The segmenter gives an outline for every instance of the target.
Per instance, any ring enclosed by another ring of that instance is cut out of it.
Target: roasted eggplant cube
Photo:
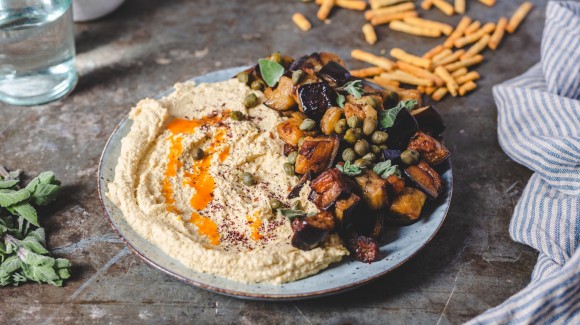
[[[319,76],[326,81],[333,87],[341,86],[349,80],[351,76],[349,71],[341,65],[335,61],[331,61],[323,66],[319,72]]]
[[[423,132],[419,131],[410,139],[408,145],[408,149],[415,150],[419,152],[424,160],[431,165],[436,165],[443,162],[449,157],[450,153],[448,149],[442,144],[437,140]]]
[[[385,218],[384,214],[382,211],[377,213],[369,236],[378,242],[382,237],[384,228]]]
[[[290,65],[289,70],[295,71],[298,70],[310,70],[314,72],[318,72],[323,66],[319,53],[313,53],[306,56],[301,57],[296,60]]]
[[[418,124],[420,130],[424,132],[429,134],[434,137],[439,138],[441,134],[445,129],[445,126],[442,118],[435,108],[432,106],[425,106],[414,110],[410,112],[415,118]]]
[[[355,176],[355,180],[361,190],[362,197],[370,209],[374,211],[380,210],[388,206],[389,201],[388,190],[388,185],[387,181],[379,176],[374,172],[370,170],[367,170],[359,175]]]
[[[292,246],[302,250],[310,250],[316,248],[326,237],[328,233],[334,229],[335,225],[334,217],[330,212],[322,211],[313,216],[304,218],[298,223],[292,223],[294,231],[291,241]]]
[[[405,182],[404,179],[403,179],[398,176],[394,175],[391,175],[386,178],[387,184],[388,182],[389,193],[391,197],[397,195],[401,192],[402,192],[405,186]]]
[[[315,83],[303,84],[298,87],[297,93],[299,109],[307,115],[308,117],[318,121],[322,118],[327,109],[333,106],[335,99],[335,95],[328,83],[324,82],[317,82]]]
[[[418,130],[418,126],[416,121],[407,109],[401,109],[397,115],[395,119],[394,123],[392,127],[386,129],[386,131],[389,135],[387,142],[387,146],[392,149],[406,149],[408,143],[410,139]]]
[[[419,219],[421,212],[426,200],[426,196],[422,191],[415,188],[405,187],[401,193],[395,197],[389,209],[390,214],[389,216],[389,220],[400,225],[408,225],[414,223]]]
[[[289,110],[295,107],[296,103],[295,99],[293,95],[294,87],[292,80],[286,76],[282,76],[279,81],[278,86],[270,92],[270,91],[264,93],[267,99],[264,103],[267,106],[275,110],[280,111],[284,111]]]
[[[356,260],[366,263],[371,263],[379,259],[379,246],[377,241],[370,237],[361,235],[355,233],[348,236],[349,237],[346,242],[348,249],[355,259]]]
[[[326,210],[333,206],[340,198],[347,198],[350,193],[352,193],[356,185],[348,178],[335,168],[331,168],[326,170],[310,182],[311,191],[309,198],[319,209]]]
[[[420,189],[427,194],[430,199],[436,199],[440,194],[442,190],[442,181],[440,175],[434,170],[425,161],[421,161],[416,165],[407,167],[405,170],[405,174],[411,181],[416,187]]]
[[[279,124],[277,127],[278,136],[279,136],[281,140],[291,147],[296,148],[300,139],[305,135],[304,131],[300,129],[300,126],[303,121],[304,120],[296,116],[294,116]]]
[[[337,220],[341,227],[341,228],[345,229],[351,225],[353,221],[353,217],[355,213],[354,213],[361,199],[358,195],[352,193],[346,198],[337,200],[335,204],[335,215]]]
[[[339,143],[339,138],[332,136],[328,137],[319,137],[315,138],[311,137],[306,137],[298,151],[298,154],[295,165],[295,173],[304,174],[310,171],[314,174],[318,174],[331,166],[338,151]]]

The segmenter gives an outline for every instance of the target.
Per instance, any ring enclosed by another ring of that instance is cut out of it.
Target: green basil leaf
[[[0,270],[1,270],[9,274],[14,272],[20,269],[22,265],[22,261],[20,259],[17,255],[12,255],[4,260],[2,264],[0,266]]]
[[[379,124],[384,130],[393,126],[397,116],[402,109],[405,108],[410,111],[417,105],[417,100],[407,100],[405,101],[400,101],[396,107],[383,111],[379,111]]]
[[[390,176],[395,174],[396,175],[398,171],[398,166],[396,165],[391,165],[391,161],[387,159],[387,161],[380,162],[376,164],[373,168],[373,171],[378,174],[378,175],[384,179],[385,179]]]
[[[281,214],[285,217],[289,218],[291,221],[296,218],[303,217],[306,215],[306,212],[300,210],[286,209],[280,209]]]
[[[344,108],[345,98],[345,96],[339,93],[337,93],[336,101],[338,106],[341,108]]]
[[[38,239],[33,236],[28,235],[25,239],[24,239],[20,242],[21,246],[37,254],[48,254],[49,252],[43,245],[43,244],[38,241]]]
[[[39,227],[37,212],[36,211],[32,205],[26,202],[22,202],[17,204],[10,207],[9,210],[25,219],[30,223],[38,227]]]
[[[17,191],[4,189],[0,189],[0,207],[8,207],[24,201],[30,197],[31,192],[26,189],[21,189]]]
[[[19,180],[0,180],[0,189],[9,189],[13,187],[19,183]]]
[[[39,183],[35,188],[31,198],[33,203],[37,205],[44,206],[55,200],[55,199],[59,192],[60,186],[53,184],[49,184]]]
[[[273,87],[277,84],[279,80],[284,73],[284,67],[281,65],[273,61],[265,59],[259,59],[258,62],[262,78],[268,86]]]

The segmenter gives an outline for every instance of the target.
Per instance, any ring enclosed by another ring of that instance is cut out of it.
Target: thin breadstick
[[[421,67],[428,69],[430,68],[432,63],[431,60],[420,57],[410,54],[403,50],[399,48],[395,48],[391,49],[390,54],[392,57],[405,62]]]
[[[435,91],[438,88],[431,86],[432,87],[427,86],[423,89],[425,89],[425,94],[428,95],[432,95]]]
[[[398,81],[386,79],[379,76],[375,76],[372,80],[372,82],[373,82],[384,88],[397,87],[401,86],[400,85],[400,82]]]
[[[407,24],[403,22],[395,20],[389,23],[389,27],[390,29],[402,32],[409,34],[420,36],[437,38],[441,36],[441,31],[431,29],[423,28]]]
[[[480,79],[480,77],[479,73],[475,71],[472,71],[462,76],[457,77],[455,78],[457,83],[460,85],[467,83],[465,82],[473,81],[479,79]]]
[[[418,15],[417,11],[404,11],[406,12],[402,12],[384,15],[374,16],[370,21],[373,26],[384,24],[386,24],[394,20],[401,20],[405,18],[406,17],[417,17]]]
[[[488,34],[494,31],[495,29],[495,24],[493,23],[487,23],[480,29],[476,32],[457,39],[454,42],[454,46],[458,48],[460,48],[477,41],[486,34]]]
[[[478,20],[474,21],[473,21],[466,29],[464,34],[467,35],[471,34],[477,31],[481,26],[481,22]]]
[[[415,17],[407,17],[403,19],[403,21],[409,24],[414,25],[421,27],[437,29],[441,31],[443,34],[448,35],[453,31],[453,27],[450,25],[441,22]]]
[[[418,87],[417,85],[417,91],[418,89],[421,93],[425,93],[425,90],[426,86],[419,85]]]
[[[452,5],[447,2],[443,0],[432,0],[434,6],[436,7],[448,16],[452,16],[454,13],[454,9]]]
[[[507,23],[506,29],[510,34],[514,32],[518,27],[527,15],[532,9],[533,8],[533,4],[529,2],[525,2],[520,5],[520,6],[509,20],[508,25]]]
[[[483,60],[483,56],[478,54],[469,58],[452,63],[444,66],[447,71],[452,72],[457,70],[463,67],[468,67],[481,63]]]
[[[307,31],[311,29],[311,23],[307,20],[305,16],[300,13],[294,13],[292,16],[293,23],[294,22],[297,26],[297,27],[303,31]]]
[[[399,3],[404,2],[411,1],[409,0],[369,0],[369,3],[371,7],[371,9],[377,9],[381,7],[391,6]]]
[[[480,0],[478,1],[484,4],[489,7],[491,7],[495,5],[496,0]]]
[[[469,81],[459,87],[459,94],[460,96],[464,96],[467,92],[471,91],[477,88],[477,84],[476,83],[472,81]]]
[[[378,75],[387,71],[380,67],[367,67],[369,68],[365,68],[356,70],[351,70],[350,72],[351,76],[359,78],[364,78],[373,76]]]
[[[433,5],[432,0],[423,0],[420,6],[421,6],[422,9],[427,10],[431,9],[432,5]]]
[[[412,85],[417,85],[432,86],[434,81],[416,77],[410,74],[400,70],[396,70],[396,71],[388,73],[383,73],[379,76],[382,78],[393,80]]]
[[[460,57],[464,55],[465,51],[465,50],[460,49],[460,50],[453,52],[452,54],[432,63],[434,64],[432,65],[437,66],[446,65],[456,61],[460,59]]]
[[[495,51],[501,42],[504,35],[505,30],[507,23],[507,18],[503,17],[501,17],[498,21],[496,28],[488,43],[489,48]]]
[[[454,52],[450,49],[446,49],[441,52],[433,57],[432,60],[434,62],[435,62],[439,61],[448,56],[452,54]]]
[[[438,102],[439,101],[448,93],[448,89],[445,87],[440,87],[432,94],[432,98],[433,100]]]
[[[450,74],[444,67],[438,66],[435,70],[435,74],[445,81],[446,85],[447,88],[453,97],[456,97],[459,86],[455,80]]]
[[[453,32],[452,33],[447,39],[444,43],[445,48],[449,48],[453,47],[454,41],[459,38],[463,36],[466,28],[468,27],[471,22],[471,18],[467,16],[464,16],[460,21]]]
[[[363,25],[362,30],[363,33],[366,41],[369,44],[375,44],[377,41],[377,36],[373,26],[372,25],[367,23]]]
[[[434,48],[430,50],[423,55],[423,58],[427,59],[431,59],[436,55],[442,52],[446,48],[442,45],[439,45]]]
[[[322,0],[321,6],[318,11],[317,13],[317,17],[318,19],[323,21],[327,19],[331,11],[335,4],[335,0]]]
[[[464,14],[465,12],[465,4],[466,6],[465,0],[455,0],[454,5],[455,12],[456,12],[459,14]]]
[[[445,82],[441,78],[427,70],[420,68],[416,66],[403,61],[397,61],[397,65],[400,70],[411,74],[417,77],[425,79],[432,80],[434,84],[438,86],[438,87],[442,86]]]
[[[365,10],[367,5],[365,0],[335,0],[335,6],[340,7],[346,9],[354,10],[363,11]],[[319,5],[321,5],[323,0],[316,0],[315,3]]]
[[[401,12],[410,11],[415,9],[415,4],[411,2],[405,2],[407,3],[403,3],[396,5],[384,8],[381,8],[373,10],[369,10],[365,11],[365,19],[368,20],[372,19],[374,17],[378,16],[391,14]]]
[[[452,77],[456,79],[457,81],[457,78],[467,74],[468,72],[467,68],[464,67],[457,70],[452,73],[451,72]]]
[[[384,57],[377,56],[371,53],[359,49],[355,49],[351,51],[351,56],[355,59],[372,64],[373,65],[380,67],[388,71],[392,71],[395,66],[394,62]]]
[[[462,60],[473,56],[479,53],[484,49],[487,47],[491,37],[489,34],[486,34],[482,37],[473,45],[460,57]]]

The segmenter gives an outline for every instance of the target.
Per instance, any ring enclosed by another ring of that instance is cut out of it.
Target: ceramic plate
[[[107,183],[114,179],[114,172],[120,152],[122,138],[129,132],[132,122],[126,117],[114,131],[106,145],[101,158],[99,169],[99,194],[105,214],[113,228],[132,250],[149,264],[187,283],[215,292],[241,298],[261,300],[292,300],[319,297],[349,290],[370,282],[388,273],[410,259],[431,240],[443,223],[449,207],[452,191],[452,177],[451,164],[447,162],[438,168],[444,182],[443,194],[435,201],[430,202],[425,206],[421,220],[411,226],[387,229],[384,236],[385,240],[380,249],[383,258],[377,262],[366,264],[348,258],[313,276],[294,282],[281,285],[255,284],[246,284],[191,270],[168,256],[155,246],[140,236],[129,226],[120,210],[106,197]],[[246,67],[218,71],[191,79],[198,83],[209,83],[227,80]],[[158,95],[161,97],[171,93],[172,89]]]

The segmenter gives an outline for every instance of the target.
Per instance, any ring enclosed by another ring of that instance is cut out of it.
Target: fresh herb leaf
[[[2,189],[0,192],[0,207],[6,208],[24,201],[30,197],[31,192],[26,189],[22,189],[15,191],[17,190]]]
[[[364,93],[362,81],[360,80],[354,80],[343,85],[342,89],[343,89],[347,92],[352,95],[356,98],[361,98]]]
[[[349,176],[354,176],[358,175],[362,173],[362,168],[354,164],[351,164],[350,161],[346,161],[343,166],[339,165],[336,165],[336,168],[342,173]]]
[[[345,96],[339,93],[337,93],[336,101],[338,106],[341,108],[344,108],[345,98]]]
[[[410,112],[417,104],[417,100],[413,99],[413,100],[400,101],[396,107],[383,111],[379,111],[379,124],[384,130],[393,126],[397,116],[402,109],[405,108]]]
[[[384,179],[392,175],[395,175],[400,176],[400,172],[397,165],[391,165],[391,160],[385,160],[387,161],[380,162],[374,165],[373,170],[377,174]]]
[[[281,209],[279,210],[283,216],[289,218],[291,221],[295,219],[296,218],[298,218],[306,216],[306,212],[300,210],[288,209]]]
[[[60,185],[51,184],[47,184],[39,183],[35,188],[30,199],[31,199],[33,203],[40,206],[44,206],[55,200],[55,199],[58,194],[60,189]]]
[[[276,62],[266,59],[259,59],[258,62],[262,78],[268,86],[273,87],[277,84],[279,80],[284,73],[284,67]]]
[[[0,180],[0,189],[9,189],[13,187],[19,183],[19,180]]]
[[[39,227],[37,212],[31,204],[26,202],[23,202],[13,205],[8,208],[9,211],[14,214],[22,217],[30,223],[38,227]]]

